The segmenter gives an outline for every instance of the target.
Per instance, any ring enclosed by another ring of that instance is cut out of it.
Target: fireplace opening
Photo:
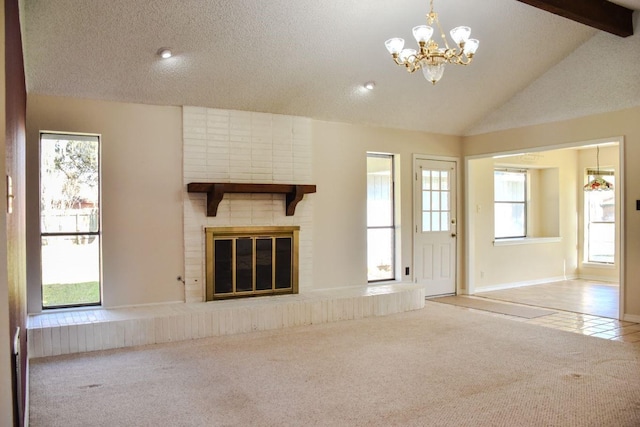
[[[266,295],[298,293],[298,242],[299,226],[291,227],[217,227],[205,228],[206,238],[206,301],[221,299]]]

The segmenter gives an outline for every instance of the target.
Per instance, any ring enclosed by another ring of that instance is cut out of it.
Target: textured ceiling
[[[393,63],[384,46],[384,40],[397,35],[414,44],[410,28],[423,23],[429,5],[427,0],[268,0],[25,0],[21,2],[27,90],[32,93],[165,105],[190,105],[297,115],[320,119],[460,135],[482,126],[485,119],[596,34],[596,30],[512,0],[434,0],[444,31],[458,25],[469,25],[481,44],[473,63],[469,67],[449,66],[440,82],[433,87],[419,72],[412,76]],[[160,47],[170,47],[176,56],[162,62],[155,54]],[[367,92],[359,86],[370,79],[378,83],[374,91]],[[640,9],[639,0],[615,0],[623,5]],[[605,42],[615,45],[626,39],[606,38]]]
[[[600,32],[573,52],[538,79],[502,106],[488,114],[483,120],[466,133],[476,134],[569,119],[605,112],[640,106],[640,32],[623,39],[609,34]],[[638,27],[639,14],[635,13],[634,29]]]

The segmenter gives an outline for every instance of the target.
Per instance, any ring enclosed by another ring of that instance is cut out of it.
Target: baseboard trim
[[[640,315],[623,314],[623,320],[626,321],[637,323],[640,323]]]
[[[574,274],[570,276],[560,276],[540,279],[518,282],[514,282],[480,287],[476,286],[475,293],[486,292],[509,289],[521,287],[526,286],[543,284],[567,280],[573,280],[577,278]]]

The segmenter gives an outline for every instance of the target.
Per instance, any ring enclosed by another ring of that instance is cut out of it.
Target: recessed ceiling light
[[[172,56],[172,52],[169,49],[165,48],[160,48],[157,53],[161,58],[166,59],[171,57]]]
[[[364,83],[363,87],[368,90],[373,90],[375,87],[375,82],[371,81]]]

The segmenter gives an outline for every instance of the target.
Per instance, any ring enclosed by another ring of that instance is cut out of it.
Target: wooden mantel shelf
[[[286,194],[286,216],[294,216],[296,205],[301,201],[305,194],[316,192],[316,185],[276,184],[256,184],[234,183],[205,183],[193,182],[188,184],[187,191],[191,193],[207,193],[207,216],[216,216],[218,207],[225,193],[265,193]]]

